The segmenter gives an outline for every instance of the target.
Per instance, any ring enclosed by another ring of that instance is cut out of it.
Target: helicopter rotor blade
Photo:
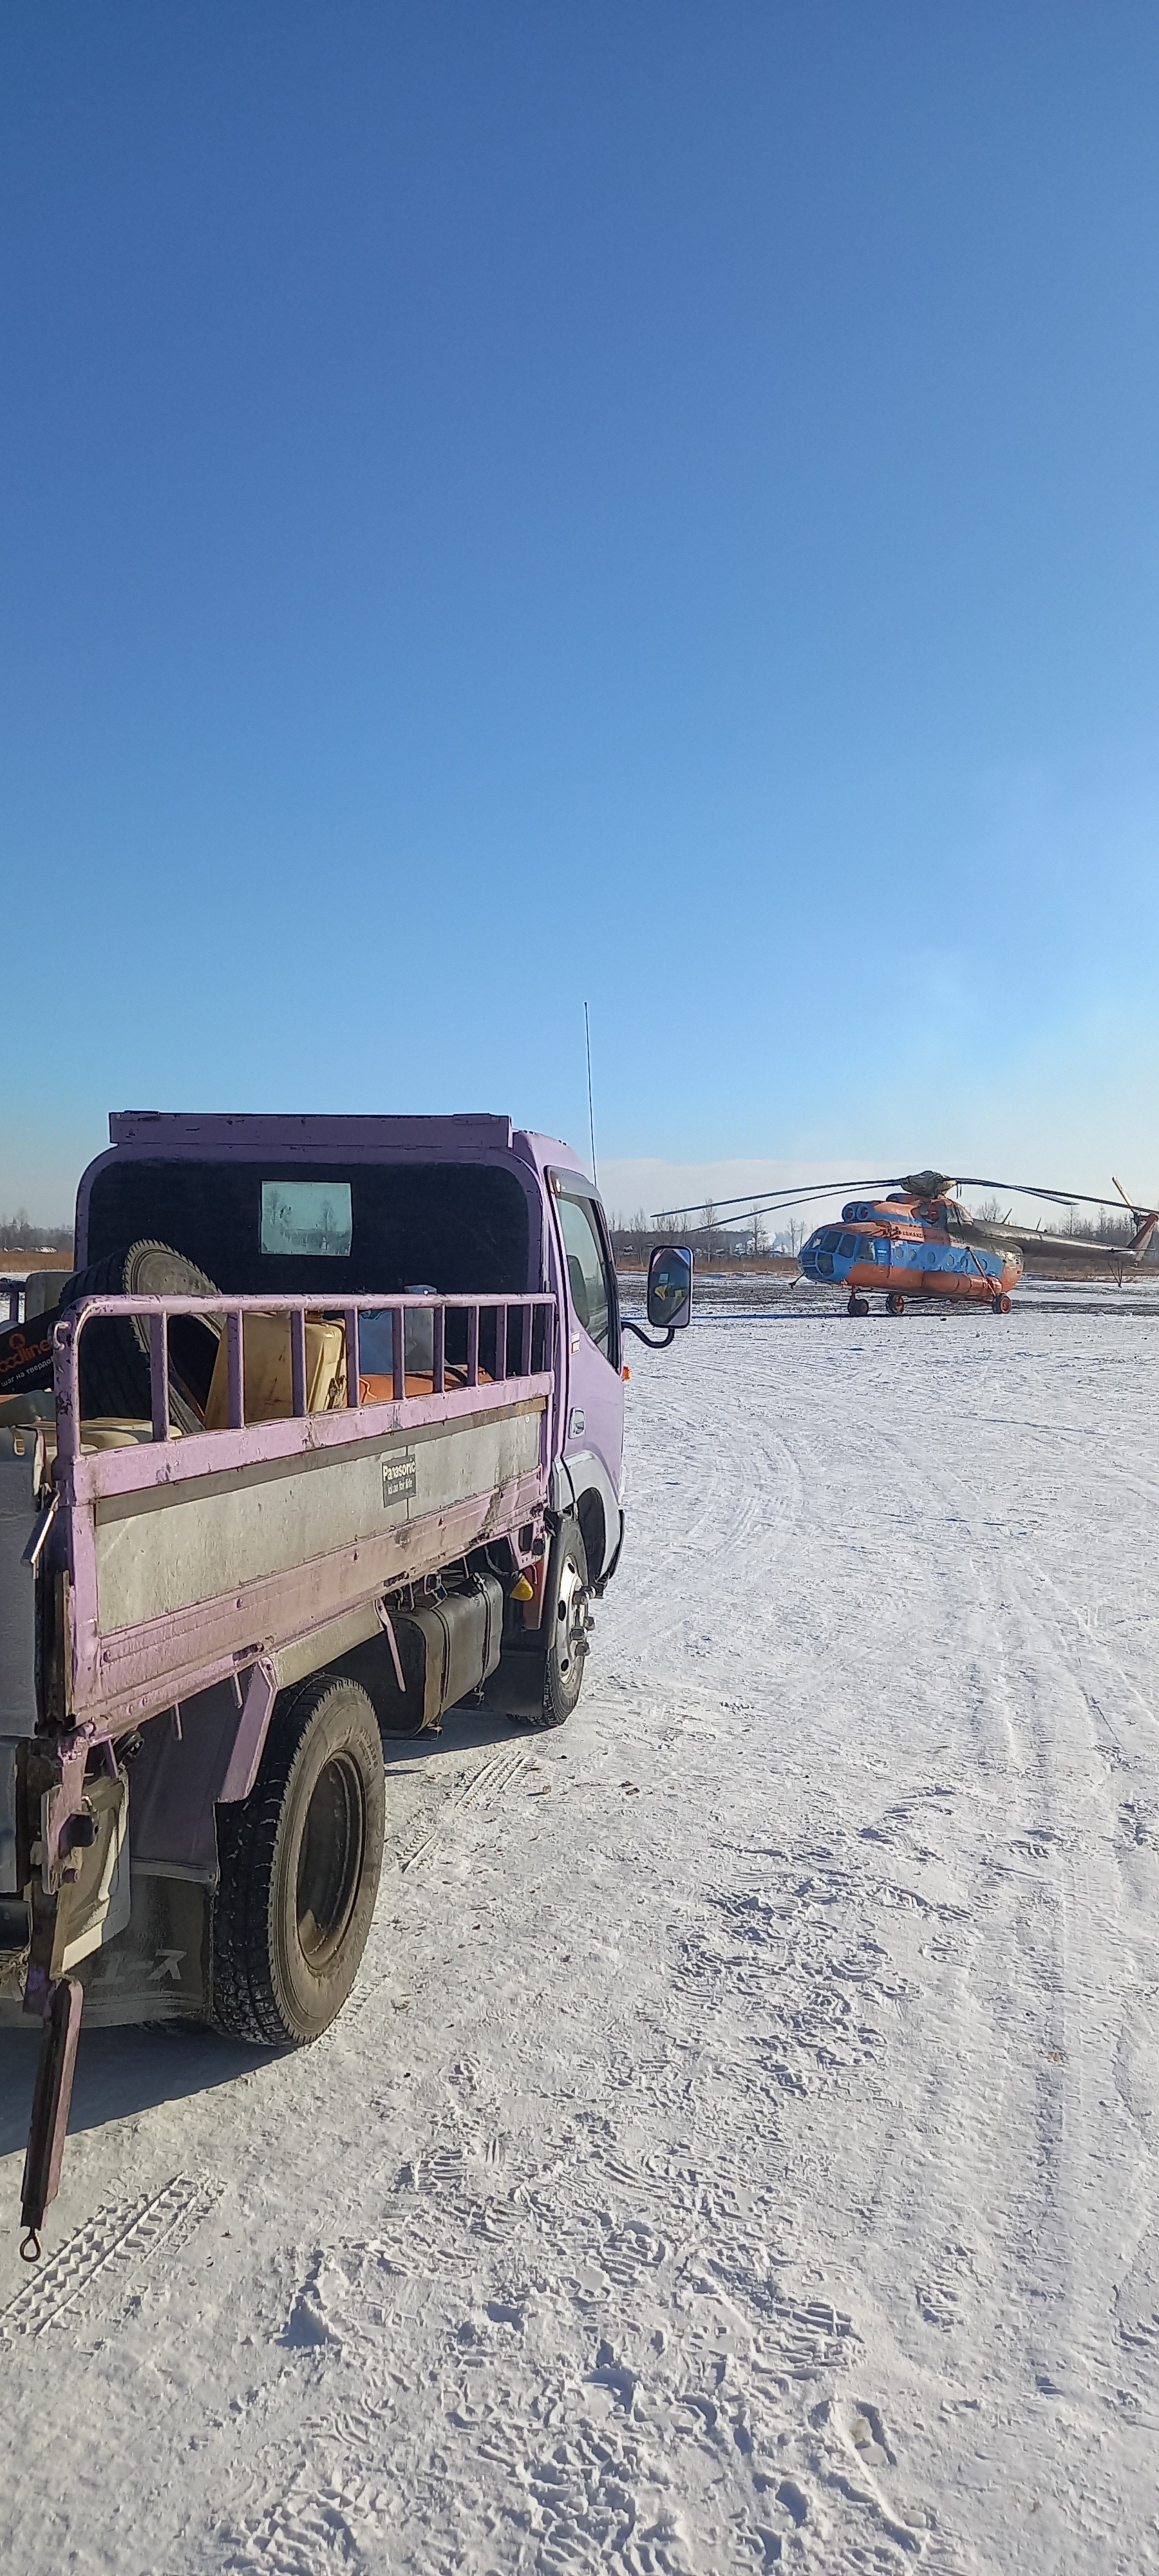
[[[1115,1198],[1048,1188],[1041,1185],[1017,1184],[972,1176],[961,1176],[957,1182],[957,1188],[983,1188],[1002,1192],[1010,1190],[1064,1206],[1081,1204],[1117,1208],[1125,1199],[1125,1192]],[[1134,1202],[1126,1202],[1136,1214]]]
[[[748,1212],[756,1203],[773,1205],[795,1203],[799,1199],[873,1189],[892,1185],[880,1177],[870,1180],[818,1181],[814,1183],[784,1185],[781,1189],[762,1192],[758,1190],[730,1199],[714,1199],[681,1205],[652,1213],[654,1221],[701,1214],[710,1206],[715,1214],[727,1209],[741,1208]]]
[[[948,1179],[932,1172],[921,1175],[897,1175],[789,1184],[765,1192],[757,1191],[721,1200],[690,1202],[653,1212],[653,1223],[704,1219],[711,1208],[713,1218],[723,1218],[728,1225],[739,1226],[759,1216],[772,1216],[849,1193],[864,1194],[886,1189],[912,1188],[915,1180],[942,1180],[944,1191],[950,1189]],[[1124,1204],[1137,1219],[1150,1212],[1129,1199],[1116,1178],[1117,1198],[978,1176],[962,1176],[952,1184],[957,1189],[979,1189],[1028,1196],[1058,1207],[1085,1205],[1116,1208]]]
[[[795,1195],[773,1204],[761,1203],[732,1209],[720,1227],[721,1232],[742,1228],[756,1217],[778,1217],[800,1207],[815,1207],[825,1202],[832,1194],[827,1190],[815,1190]],[[714,1222],[718,1212],[713,1202]],[[699,1217],[700,1211],[692,1212]]]

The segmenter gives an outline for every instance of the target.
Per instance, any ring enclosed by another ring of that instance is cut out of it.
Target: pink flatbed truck
[[[22,2195],[23,2252],[35,2260],[45,2208],[57,2189],[79,2024],[191,2019],[263,2046],[307,2044],[333,2021],[354,1983],[375,1904],[385,1822],[384,1741],[438,1727],[445,1710],[470,1698],[536,1727],[566,1720],[582,1687],[589,1612],[620,1561],[624,1331],[609,1236],[598,1194],[570,1149],[496,1117],[233,1117],[124,1113],[79,1187],[73,1277],[10,1284],[8,1329],[0,1328],[0,2022],[43,2025]],[[691,1314],[692,1255],[665,1245],[652,1256],[647,1315],[670,1338]]]

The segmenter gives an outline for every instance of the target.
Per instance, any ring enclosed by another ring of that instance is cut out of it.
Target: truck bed
[[[306,1412],[303,1366],[295,1366],[295,1411],[286,1419],[249,1424],[241,1421],[241,1336],[246,1313],[287,1317],[298,1361],[313,1299],[94,1299],[59,1327],[56,1377],[57,1451],[51,1556],[61,1588],[64,1721],[112,1739],[191,1694],[263,1662],[280,1687],[374,1634],[381,1599],[492,1539],[511,1536],[542,1515],[548,1475],[554,1308],[550,1299],[420,1301],[435,1318],[430,1393],[410,1393],[403,1358],[407,1298],[364,1298],[343,1306],[349,1400],[337,1410]],[[84,1331],[97,1317],[145,1316],[153,1358],[154,1437],[139,1444],[86,1455],[79,1413],[79,1348]],[[168,1422],[166,1336],[172,1314],[223,1316],[230,1349],[230,1424],[219,1430],[175,1437]],[[394,1316],[395,1394],[359,1402],[358,1319],[361,1311]],[[468,1358],[462,1371],[448,1372],[443,1360],[447,1316],[464,1315]],[[478,1365],[482,1325],[493,1365],[485,1376]]]

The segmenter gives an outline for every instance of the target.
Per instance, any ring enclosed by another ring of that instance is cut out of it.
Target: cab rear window
[[[351,1250],[353,1229],[351,1183],[263,1179],[261,1186],[261,1254],[348,1259]]]

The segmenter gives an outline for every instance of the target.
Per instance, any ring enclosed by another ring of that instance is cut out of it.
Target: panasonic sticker
[[[382,1459],[382,1482],[384,1507],[406,1500],[416,1495],[416,1467],[414,1449],[388,1452]]]

